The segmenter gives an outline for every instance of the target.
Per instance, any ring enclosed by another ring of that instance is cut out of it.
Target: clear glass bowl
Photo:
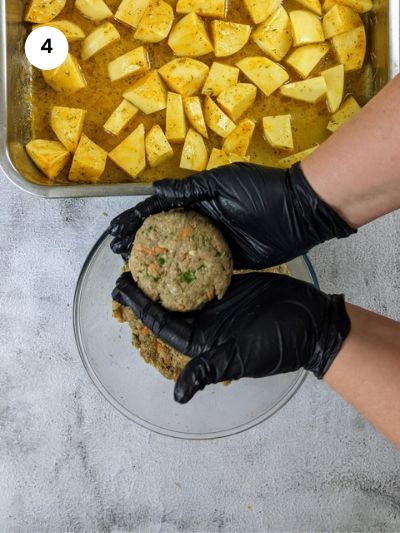
[[[115,282],[121,271],[122,266],[121,259],[110,251],[110,237],[104,234],[91,251],[84,265],[78,281],[74,301],[74,331],[78,349],[86,369],[93,382],[109,402],[123,414],[138,424],[163,435],[186,439],[208,439],[224,437],[244,431],[264,421],[278,411],[297,391],[306,377],[305,371],[258,379],[243,379],[226,387],[221,384],[211,386],[201,392],[188,404],[183,406],[176,403],[173,398],[173,382],[166,380],[152,367],[145,363],[131,343],[131,332],[127,324],[120,324],[112,317],[111,295]],[[293,276],[318,286],[316,276],[308,257],[301,257],[289,263],[290,272]]]

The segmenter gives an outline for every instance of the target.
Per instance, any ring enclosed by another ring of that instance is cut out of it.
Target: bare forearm
[[[347,310],[351,319],[352,327],[351,332],[344,344],[342,349],[324,378],[327,383],[362,414],[380,431],[400,449],[400,324],[391,320],[354,306],[347,304]]]
[[[303,170],[310,184],[321,198],[338,212],[352,227],[357,228],[381,216],[400,208],[400,151],[399,147],[400,131],[400,74],[389,84],[350,121],[341,128],[302,163]]]

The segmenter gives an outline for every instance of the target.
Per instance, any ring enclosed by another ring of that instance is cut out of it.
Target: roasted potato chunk
[[[142,17],[149,4],[150,0],[123,0],[119,6],[115,15],[116,20],[125,24],[135,29],[137,28]]]
[[[139,79],[132,88],[123,94],[122,96],[146,114],[151,114],[165,109],[167,105],[167,91],[157,71],[152,71],[143,78]]]
[[[96,22],[99,22],[113,16],[112,12],[103,0],[76,0],[75,7],[81,14],[87,18]]]
[[[148,55],[146,49],[143,47],[138,47],[133,50],[122,55],[108,64],[108,71],[109,77],[112,82],[121,80],[133,75],[144,73],[150,69],[150,64]]]
[[[293,45],[298,46],[315,43],[323,42],[325,38],[322,25],[320,18],[316,15],[307,11],[301,10],[293,10],[289,15],[291,21],[293,34]]]
[[[27,22],[39,24],[47,23],[51,21],[61,13],[64,8],[66,4],[66,0],[31,0],[28,5],[25,15],[25,21]]]
[[[68,162],[70,155],[69,151],[58,141],[38,140],[33,140],[26,145],[26,150],[28,154],[37,167],[50,179],[53,179],[58,176]]]
[[[55,20],[55,21],[43,24],[33,26],[32,30],[36,29],[43,26],[47,26],[55,28],[59,30],[64,34],[70,44],[71,43],[76,42],[84,39],[86,35],[82,29],[76,24],[67,20]]]
[[[74,108],[54,106],[51,112],[51,128],[59,140],[69,152],[74,153],[76,150],[83,131],[84,122],[86,114],[85,110]]]
[[[213,131],[223,138],[225,138],[234,130],[236,126],[234,122],[219,108],[211,98],[207,96],[205,100],[204,107],[204,115],[207,126]]]
[[[325,14],[323,18],[323,26],[325,38],[328,39],[346,32],[363,25],[363,22],[359,14],[354,11],[350,8],[346,6],[335,4],[332,9]]]
[[[252,39],[261,49],[267,56],[276,61],[280,61],[285,57],[292,45],[293,38],[292,35],[292,26],[288,15],[286,11],[283,7],[279,7],[266,21],[259,25],[252,35]]]
[[[317,77],[297,82],[290,83],[283,86],[280,89],[281,94],[289,98],[310,103],[316,103],[323,99],[327,93],[327,88],[325,80],[322,76]]]
[[[147,135],[145,141],[146,153],[148,162],[151,168],[157,167],[162,164],[167,160],[174,156],[174,152],[164,133],[159,125],[154,125]]]
[[[359,13],[365,13],[371,10],[373,6],[373,0],[335,0],[335,3],[341,4],[347,6],[351,8]]]
[[[329,45],[325,43],[321,43],[319,44],[312,44],[299,47],[295,49],[288,57],[285,62],[303,78],[307,78],[313,70],[327,53],[329,52]]]
[[[190,58],[178,58],[162,66],[158,71],[171,90],[180,94],[183,96],[192,96],[200,90],[206,80],[209,70],[208,66],[197,60]]]
[[[224,18],[226,13],[226,9],[225,0],[178,0],[176,5],[176,9],[177,13],[184,14],[188,13],[193,12],[201,16],[208,17]]]
[[[134,36],[138,40],[151,43],[157,43],[167,38],[172,26],[174,18],[173,8],[169,4],[162,0],[151,0],[140,21]]]
[[[192,127],[199,133],[204,137],[208,139],[208,133],[203,111],[200,98],[196,96],[191,97],[185,97],[183,101],[185,113]]]
[[[208,160],[208,152],[203,137],[193,129],[190,128],[187,134],[183,148],[181,157],[180,166],[183,169],[200,172],[206,169]]]
[[[257,24],[261,23],[274,13],[282,3],[282,0],[244,0],[244,3],[247,10],[254,23]]]
[[[207,170],[211,170],[218,167],[225,166],[237,162],[248,162],[248,158],[241,156],[237,154],[230,154],[218,149],[214,148],[211,153],[207,166]]]
[[[251,81],[268,97],[289,79],[289,76],[285,69],[267,58],[258,56],[243,59],[236,64],[239,68],[246,76]]]
[[[291,114],[274,116],[263,117],[263,131],[266,141],[274,148],[285,150],[293,150],[294,146],[291,123]]]
[[[250,37],[251,31],[251,27],[248,25],[230,22],[216,20],[211,23],[211,27],[215,50],[215,57],[226,57],[234,54],[241,50],[247,43]]]
[[[311,153],[315,151],[318,146],[319,145],[312,147],[297,153],[288,156],[279,160],[279,166],[283,168],[289,168],[293,166],[293,165],[302,161],[306,159]]]
[[[140,110],[135,106],[125,99],[124,98],[119,105],[113,112],[104,125],[105,131],[116,136],[120,134],[122,131],[136,115]]]
[[[345,72],[349,72],[361,69],[364,62],[366,51],[366,35],[364,26],[361,26],[350,31],[333,37],[331,41],[332,42],[332,46],[339,62],[344,65]]]
[[[141,123],[134,131],[115,148],[109,154],[110,159],[133,179],[137,178],[146,168],[145,139],[145,128]]]
[[[297,0],[297,3],[301,5],[307,9],[318,15],[322,15],[322,9],[321,5],[320,0]]]
[[[222,148],[226,153],[233,153],[243,157],[245,157],[247,153],[255,128],[255,124],[252,120],[248,119],[243,119],[236,127],[225,139]]]
[[[202,21],[197,14],[192,12],[184,17],[173,27],[169,36],[168,43],[176,56],[197,57],[211,53],[214,50],[213,45],[209,37]]]
[[[239,69],[235,67],[216,62],[214,62],[211,67],[209,73],[202,90],[202,94],[210,96],[217,96],[224,90],[237,84],[239,76]]]
[[[355,98],[351,96],[345,100],[337,112],[333,114],[328,124],[327,128],[330,132],[334,132],[338,129],[360,111],[360,107]]]
[[[254,85],[247,83],[240,83],[225,90],[218,96],[217,101],[224,112],[235,122],[254,104],[257,93],[257,89]]]
[[[87,60],[104,49],[108,46],[117,41],[120,40],[120,35],[114,25],[108,22],[107,22],[96,28],[92,33],[87,36],[83,43],[81,52],[81,56],[83,60]]]
[[[169,92],[167,100],[166,123],[166,138],[172,143],[183,143],[185,140],[187,132],[187,128],[182,96],[180,94]]]
[[[69,175],[69,180],[75,182],[86,182],[97,183],[104,171],[107,159],[107,152],[88,138],[85,134],[82,134],[80,141],[75,153]]]
[[[69,53],[66,60],[61,66],[51,70],[46,71],[42,71],[43,76],[47,84],[58,92],[68,93],[72,94],[86,87],[87,84],[78,62],[76,58]]]
[[[344,65],[338,65],[321,72],[321,74],[324,78],[327,86],[327,98],[328,108],[331,113],[335,113],[339,108],[341,104],[343,98],[344,90]]]
[[[322,10],[324,14],[325,13],[329,11],[336,3],[339,3],[335,0],[325,0],[322,6]]]

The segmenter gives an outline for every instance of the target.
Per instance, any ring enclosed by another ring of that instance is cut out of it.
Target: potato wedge
[[[343,99],[344,89],[344,65],[338,65],[321,72],[321,76],[323,76],[325,80],[327,87],[327,98],[328,108],[331,113],[335,113],[339,108]]]
[[[335,0],[335,3],[341,4],[347,6],[351,8],[359,13],[365,13],[371,10],[373,6],[373,0]]]
[[[289,76],[285,69],[267,58],[259,56],[245,58],[236,64],[239,68],[266,96],[270,96],[274,92],[289,79]]]
[[[250,16],[255,24],[259,24],[264,21],[273,14],[276,9],[282,4],[282,0],[244,0],[245,6]]]
[[[323,13],[325,13],[329,11],[336,3],[339,3],[335,0],[326,0],[323,2],[322,9]]]
[[[86,87],[87,85],[84,75],[76,58],[69,53],[66,60],[61,66],[51,70],[46,71],[42,71],[43,76],[47,84],[56,91],[59,92],[72,94]]]
[[[137,28],[142,17],[149,4],[150,0],[122,0],[115,14],[115,19],[135,29]]]
[[[193,129],[194,129],[204,137],[208,140],[208,133],[200,98],[196,96],[190,97],[185,97],[183,101],[185,113]]]
[[[135,39],[145,42],[153,43],[157,43],[167,38],[172,26],[174,18],[174,13],[172,8],[169,4],[162,0],[151,0],[140,21],[134,36]]]
[[[207,77],[209,70],[208,66],[197,60],[190,58],[178,58],[162,66],[158,71],[171,90],[180,94],[183,96],[191,96],[199,92]]]
[[[108,119],[104,125],[105,131],[115,136],[119,135],[122,131],[136,115],[140,110],[135,106],[125,99],[124,98],[119,105],[113,112]]]
[[[256,28],[252,35],[252,39],[270,59],[277,61],[281,61],[285,57],[292,45],[293,38],[292,35],[292,26],[288,15],[286,11],[283,7],[279,7],[268,19]]]
[[[208,17],[224,18],[226,14],[226,0],[178,0],[176,6],[176,12],[180,14],[185,14],[193,12],[201,16]]]
[[[303,79],[307,78],[312,71],[329,51],[330,48],[328,44],[324,43],[320,43],[316,44],[310,44],[295,48],[291,54],[286,58],[285,63],[295,70]]]
[[[243,157],[245,157],[247,153],[255,128],[255,124],[252,120],[248,119],[243,119],[236,127],[225,139],[221,149],[227,153],[233,153]]]
[[[47,26],[55,28],[59,30],[64,34],[70,44],[71,43],[75,42],[85,39],[86,35],[82,29],[76,24],[70,21],[66,20],[57,20],[44,24],[40,24],[33,26],[32,30],[36,29],[43,26]]]
[[[318,148],[318,144],[317,146],[312,147],[297,153],[288,156],[279,160],[279,166],[283,168],[289,168],[293,166],[295,164],[301,162],[307,158],[312,153]]]
[[[209,73],[202,90],[202,94],[210,96],[217,96],[224,90],[237,84],[239,76],[239,68],[216,62],[214,62],[211,67]]]
[[[145,129],[142,123],[137,128],[116,147],[109,154],[110,159],[120,168],[128,174],[131,178],[135,179],[145,170],[146,166],[145,141]]]
[[[251,26],[237,23],[216,20],[211,22],[211,29],[213,38],[216,57],[227,57],[236,53],[242,49],[247,43],[250,37],[251,31]]]
[[[156,167],[162,164],[173,156],[174,152],[164,133],[159,125],[154,125],[147,135],[145,139],[145,144],[147,159],[150,166],[152,168]]]
[[[248,162],[248,158],[241,156],[237,154],[229,154],[220,149],[213,148],[207,165],[207,170],[211,170],[215,168],[228,165],[237,162]]]
[[[96,28],[92,33],[91,33],[86,37],[83,43],[81,52],[81,56],[83,60],[88,60],[96,54],[100,52],[108,46],[117,41],[121,38],[119,33],[113,24],[107,22]]]
[[[47,23],[51,21],[61,13],[64,8],[66,4],[66,0],[31,0],[28,5],[25,15],[25,21],[31,23],[40,24]]]
[[[51,116],[50,123],[53,131],[59,140],[69,152],[74,153],[76,150],[83,131],[84,122],[86,114],[86,110],[67,107],[54,106],[51,111]]]
[[[204,113],[205,121],[208,127],[213,131],[223,138],[225,138],[234,130],[236,126],[234,122],[220,109],[210,97],[206,96],[204,107]]]
[[[102,21],[113,16],[112,12],[103,0],[76,0],[75,4],[75,8],[84,16],[89,19],[93,21],[98,22]]]
[[[146,114],[151,114],[165,109],[167,105],[167,91],[157,71],[152,71],[136,82],[133,87],[123,94],[123,97]]]
[[[364,26],[361,26],[350,31],[333,37],[331,41],[334,51],[339,63],[344,65],[345,72],[349,72],[361,69],[364,62],[366,51],[366,35]]]
[[[363,22],[359,14],[347,6],[337,4],[323,16],[323,26],[325,38],[328,39],[346,32],[363,25]]]
[[[108,73],[109,77],[112,82],[118,81],[126,78],[132,75],[136,75],[147,72],[150,68],[150,61],[146,49],[143,47],[137,47],[137,48],[120,56],[108,64]]]
[[[208,152],[203,137],[197,132],[194,129],[190,128],[187,134],[183,148],[180,164],[180,168],[198,172],[206,169],[208,161]]]
[[[310,12],[302,10],[295,10],[290,12],[289,16],[291,21],[293,34],[293,46],[298,46],[315,43],[323,42],[325,39],[323,28],[320,18],[316,15]]]
[[[297,0],[297,3],[301,5],[307,9],[318,15],[322,15],[322,7],[320,1],[321,0]]]
[[[293,150],[294,146],[291,123],[291,114],[285,115],[263,117],[263,131],[265,140],[274,148],[285,150]]]
[[[58,141],[38,140],[33,140],[26,145],[26,150],[28,154],[37,167],[50,179],[53,179],[59,175],[67,163],[70,157],[69,151]]]
[[[166,138],[172,143],[184,143],[187,132],[187,128],[182,96],[176,93],[168,92],[166,118]]]
[[[257,89],[254,85],[247,83],[240,83],[225,90],[218,96],[217,101],[222,110],[235,122],[254,104],[257,94]]]
[[[187,57],[197,57],[211,53],[214,49],[203,22],[198,15],[192,12],[187,15],[177,22],[172,29],[168,40],[168,44],[173,51],[175,55]]]
[[[310,103],[316,103],[323,99],[327,94],[327,86],[325,80],[322,76],[320,76],[301,81],[290,83],[283,86],[279,89],[282,95],[293,99]]]
[[[73,159],[69,175],[69,180],[75,182],[86,182],[97,183],[104,171],[107,159],[107,152],[91,140],[83,133]]]
[[[360,107],[354,97],[350,96],[342,104],[337,112],[333,114],[328,124],[327,129],[333,133],[360,111]]]

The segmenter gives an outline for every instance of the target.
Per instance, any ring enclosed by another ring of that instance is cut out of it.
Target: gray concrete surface
[[[323,384],[310,377],[295,398],[273,419],[239,436],[212,442],[176,441],[150,433],[125,419],[104,400],[87,376],[78,355],[73,336],[71,310],[74,289],[80,268],[94,241],[106,227],[110,218],[132,204],[130,199],[102,199],[71,201],[46,201],[23,194],[0,177],[0,287],[1,299],[0,358],[0,531],[194,531],[250,532],[255,531],[400,531],[400,454],[358,415]],[[326,245],[311,253],[323,288],[329,291],[345,291],[351,301],[400,319],[400,214],[388,217],[364,229],[356,238]]]

